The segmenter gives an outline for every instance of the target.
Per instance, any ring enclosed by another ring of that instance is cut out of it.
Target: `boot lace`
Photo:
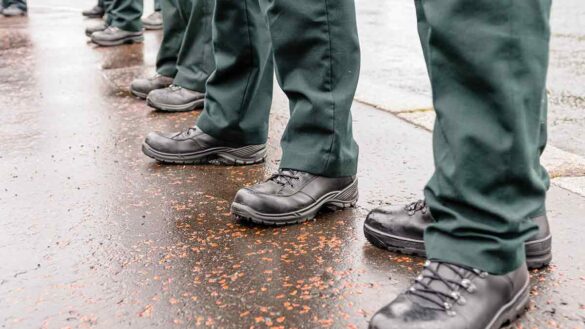
[[[178,133],[173,137],[175,138],[189,138],[196,132],[197,128],[195,127],[190,127],[183,131]]]
[[[108,26],[104,31],[105,32],[110,33],[114,33],[120,30],[119,29],[119,28],[112,26]]]
[[[157,79],[162,76],[161,74],[157,73],[156,73],[151,77],[147,79],[150,81],[152,81]]]
[[[417,201],[409,204],[405,206],[405,209],[408,213],[411,216],[420,211],[424,214],[426,214],[428,210],[425,200],[419,200]]]
[[[429,306],[425,308],[441,311],[445,311],[449,316],[455,316],[456,314],[453,310],[454,302],[463,305],[466,301],[459,291],[463,290],[472,293],[477,289],[470,279],[466,278],[466,274],[470,273],[474,276],[484,278],[488,276],[489,273],[474,269],[456,266],[446,263],[439,263],[436,270],[431,267],[431,262],[427,261],[421,274],[415,280],[414,284],[405,294],[414,296],[428,302],[436,307]],[[456,280],[446,278],[438,272],[439,267],[446,267],[458,276]],[[439,281],[447,288],[446,291],[431,287],[431,283],[435,281]]]
[[[268,181],[272,181],[284,187],[288,185],[292,187],[294,186],[294,182],[300,179],[298,175],[299,171],[284,169],[280,169],[277,173],[273,174],[268,180]]]

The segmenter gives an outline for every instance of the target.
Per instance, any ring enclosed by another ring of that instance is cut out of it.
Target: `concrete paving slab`
[[[556,185],[562,188],[577,194],[585,196],[585,177],[559,177],[552,180]]]
[[[585,157],[572,153],[563,150],[549,144],[546,149],[541,160],[543,165],[548,171],[552,178],[561,177],[574,177],[585,176]],[[419,127],[420,127],[432,132],[436,116],[434,111],[428,110],[424,110],[420,111],[413,111],[396,113],[398,117]],[[555,179],[553,183],[557,182]],[[580,194],[584,196],[585,194]]]
[[[357,1],[358,17],[363,56],[361,81],[355,99],[392,112],[406,112],[432,109],[431,92],[416,29],[416,19],[413,1],[387,0],[375,1]],[[585,130],[585,19],[585,7],[580,0],[553,1],[552,26],[552,35],[548,86],[550,102],[549,118],[550,128],[550,144],[562,150],[585,157],[585,145],[582,134]]]

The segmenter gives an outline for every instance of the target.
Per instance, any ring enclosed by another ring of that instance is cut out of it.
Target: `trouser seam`
[[[331,158],[332,151],[335,143],[336,133],[335,129],[336,125],[336,110],[335,101],[333,95],[333,90],[332,86],[333,80],[333,71],[332,48],[332,42],[331,29],[329,17],[329,11],[328,0],[324,0],[326,17],[327,29],[328,40],[329,46],[329,92],[331,99],[332,106],[333,112],[332,125],[333,135],[331,143],[327,155],[327,159],[325,163],[325,168],[328,168]]]
[[[232,1],[244,1],[245,11],[246,25],[248,41],[248,54],[251,66],[253,63],[253,57],[251,49],[252,42],[252,38],[250,30],[250,22],[248,0],[229,0]],[[252,75],[252,71],[249,72],[246,82],[240,105],[240,109],[243,111],[239,111],[239,115],[238,122],[241,122],[243,117],[245,117],[248,110],[244,105],[248,91],[250,86],[250,82]]]

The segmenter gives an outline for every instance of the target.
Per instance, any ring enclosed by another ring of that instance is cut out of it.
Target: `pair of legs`
[[[109,0],[109,4],[107,6],[108,0],[104,0],[106,4],[106,23],[108,26],[112,26],[128,32],[142,32],[143,26],[141,18],[143,13],[143,7],[144,5],[143,0]]]
[[[144,0],[99,0],[105,5],[107,15],[106,22],[109,26],[113,26],[125,31],[132,32],[137,32],[142,31],[143,27],[150,29],[160,29],[160,24],[158,14],[162,8],[161,0],[155,0],[154,2],[155,14],[156,18],[151,15],[143,20],[141,19],[143,12]]]
[[[157,109],[165,111],[187,111],[203,107],[207,79],[215,68],[212,44],[212,19],[215,2],[211,0],[161,0],[163,18],[163,39],[158,54],[156,67],[157,75],[149,79],[138,79],[133,82],[130,89],[133,94],[141,98],[147,98],[147,103]]]
[[[413,286],[374,316],[370,328],[497,328],[523,311],[528,301],[528,274],[526,268],[526,252],[536,268],[550,262],[550,235],[545,215],[545,197],[549,184],[547,172],[540,164],[540,156],[546,144],[546,94],[545,85],[548,60],[550,0],[482,0],[470,2],[465,0],[415,0],[419,34],[433,91],[433,101],[437,116],[433,134],[435,172],[424,191],[427,207],[422,202],[400,211],[375,210],[365,223],[378,226],[368,229],[373,233],[393,233],[385,236],[403,237],[423,228],[428,262]],[[369,239],[379,244],[378,235]]]
[[[106,7],[105,12],[106,16],[104,22],[98,25],[86,28],[86,34],[90,37],[92,42],[101,46],[116,46],[131,43],[138,43],[144,40],[143,32],[144,26],[142,19],[143,7],[143,0],[105,0],[102,4]]]
[[[290,103],[290,119],[282,140],[283,157],[280,163],[281,171],[265,183],[251,189],[244,189],[236,196],[232,209],[240,217],[254,221],[275,224],[295,223],[314,217],[321,207],[345,208],[355,204],[357,197],[357,183],[356,179],[358,148],[352,136],[351,106],[358,79],[360,54],[353,0],[319,1],[217,0],[213,25],[213,43],[217,68],[208,81],[205,107],[194,128],[180,134],[153,133],[148,136],[143,146],[146,154],[160,161],[180,163],[208,163],[253,164],[264,159],[272,97],[274,72]]]
[[[522,311],[528,300],[528,280],[524,244],[540,229],[532,218],[543,216],[548,177],[539,160],[546,141],[546,102],[545,85],[548,56],[550,0],[416,0],[419,33],[431,81],[437,119],[433,135],[435,172],[425,189],[425,197],[434,220],[423,229],[429,262],[412,287],[373,317],[371,328],[496,328]],[[301,213],[315,204],[303,199],[318,202],[330,193],[334,194],[333,206],[353,202],[357,196],[352,180],[319,180],[314,177],[350,177],[356,173],[357,148],[352,138],[349,108],[357,80],[358,50],[352,1],[327,2],[237,1],[218,0],[214,23],[217,70],[209,81],[206,107],[194,128],[182,133],[148,135],[144,152],[163,162],[215,161],[239,164],[252,163],[266,140],[272,82],[271,71],[274,63],[279,83],[291,101],[291,118],[282,140],[283,156],[280,172],[264,183],[238,192],[231,210],[238,216],[269,224],[294,223],[289,216],[292,212]]]
[[[92,18],[100,18],[110,13],[112,8],[111,6],[114,0],[98,0],[97,5],[90,9],[83,11],[82,14],[87,17]],[[156,16],[161,10],[160,0],[154,0],[154,10],[156,11],[147,18],[142,21],[144,22],[148,22],[150,17]],[[155,22],[154,25],[158,26],[158,24],[162,26],[162,22]],[[111,18],[106,17],[106,20],[108,20],[108,23],[111,23]],[[147,29],[149,24],[144,24],[147,25]]]

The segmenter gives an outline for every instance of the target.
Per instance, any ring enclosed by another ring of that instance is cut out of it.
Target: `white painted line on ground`
[[[544,167],[546,168],[553,179],[552,183],[585,197],[585,157],[580,156],[560,149],[549,144],[546,149],[541,160]],[[429,131],[433,130],[435,115],[434,111],[430,110],[418,110],[414,111],[406,111],[391,113],[394,115],[412,124]]]

